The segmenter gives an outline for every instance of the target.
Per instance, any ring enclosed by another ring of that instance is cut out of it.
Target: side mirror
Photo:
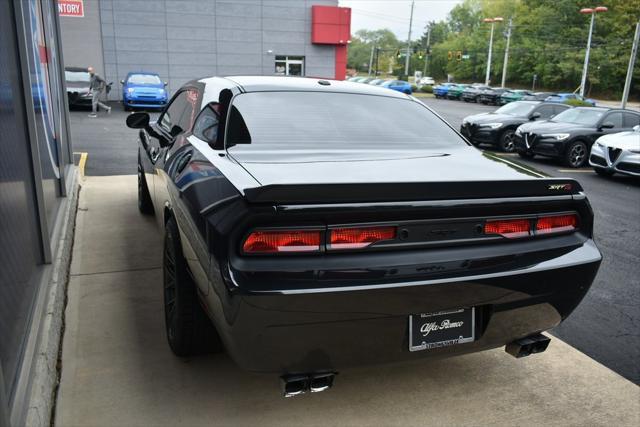
[[[126,124],[129,128],[136,129],[145,129],[149,126],[150,118],[149,114],[145,112],[136,112],[129,115],[126,119]]]
[[[124,83],[124,80],[120,80],[120,84],[124,85],[125,81]]]
[[[602,129],[607,129],[614,128],[614,123],[610,122],[605,122],[600,125],[601,130]]]
[[[533,121],[541,117],[541,116],[540,112],[535,112],[531,114],[530,119],[531,120]]]

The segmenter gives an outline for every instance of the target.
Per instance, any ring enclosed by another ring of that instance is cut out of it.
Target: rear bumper
[[[588,290],[597,272],[602,257],[591,239],[581,245],[555,258],[517,270],[489,274],[423,281],[352,287],[264,291],[245,291],[226,273],[221,274],[232,288],[230,292],[211,291],[207,300],[208,308],[230,355],[243,368],[251,371],[281,373],[304,373],[324,371],[339,371],[347,367],[458,355],[502,346],[516,339],[555,327],[574,310]],[[430,313],[462,307],[476,307],[476,342],[415,352],[409,352],[408,315]]]

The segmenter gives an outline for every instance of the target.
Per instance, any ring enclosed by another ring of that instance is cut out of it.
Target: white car
[[[431,85],[431,86],[435,85],[435,82],[433,78],[431,77],[422,77],[418,82],[419,85]]]
[[[632,131],[622,132],[603,136],[596,140],[592,147],[589,162],[598,174],[608,176],[619,173],[635,176],[640,176],[640,125],[636,125]]]

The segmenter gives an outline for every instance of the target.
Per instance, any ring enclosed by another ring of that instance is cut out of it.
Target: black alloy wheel
[[[575,141],[569,145],[565,153],[565,164],[573,168],[579,168],[583,166],[587,161],[588,151],[587,147],[585,143],[581,141]]]
[[[182,253],[178,228],[174,218],[170,218],[166,223],[165,230],[163,257],[163,286],[165,321],[166,334],[170,348],[175,355],[182,357],[187,357],[209,352],[215,352],[223,350],[220,338],[199,302],[195,283],[189,273],[187,265]]]
[[[513,129],[507,129],[501,134],[499,144],[501,150],[505,152],[511,153],[515,151],[515,133]]]

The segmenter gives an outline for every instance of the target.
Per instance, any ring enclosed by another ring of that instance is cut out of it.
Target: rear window
[[[407,99],[369,95],[315,92],[256,92],[238,95],[233,101],[225,145],[248,144],[257,145],[271,149],[316,149],[328,148],[384,150],[413,149],[429,149],[464,144],[463,140],[440,119],[420,103]]]

